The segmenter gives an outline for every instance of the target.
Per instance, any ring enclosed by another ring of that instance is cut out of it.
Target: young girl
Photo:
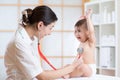
[[[5,57],[5,64],[7,71],[7,79],[5,80],[51,80],[63,77],[69,77],[67,74],[71,73],[80,63],[81,65],[80,59],[76,60],[71,64],[70,65],[60,69],[54,70],[43,70],[40,63],[39,57],[35,50],[33,45],[34,37],[37,37],[39,42],[44,36],[49,35],[50,35],[51,32],[53,27],[54,27],[55,23],[57,20],[57,18],[55,14],[49,7],[45,6],[38,6],[33,9],[27,9],[23,11],[22,18],[22,24],[19,25],[19,27],[15,33],[15,34],[11,41],[10,41],[6,50]]]
[[[95,40],[94,28],[92,23],[90,19],[90,16],[92,12],[90,8],[86,13],[86,16],[82,16],[80,20],[75,24],[75,35],[78,40],[79,42],[80,40],[80,44],[79,49],[83,50],[82,51],[82,54],[80,54],[82,59],[83,59],[83,61],[82,65],[81,65],[75,69],[71,74],[70,72],[70,77],[86,77],[93,76],[96,72],[96,68],[94,54],[96,41]]]

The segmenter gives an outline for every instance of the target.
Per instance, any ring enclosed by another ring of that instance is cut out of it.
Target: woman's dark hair
[[[39,6],[35,7],[32,11],[32,9],[25,9],[22,14],[23,14],[22,17],[22,24],[25,25],[29,24],[32,25],[35,23],[38,23],[39,21],[43,21],[44,25],[46,26],[53,22],[57,21],[58,18],[57,17],[55,13],[47,6]]]
[[[75,27],[81,27],[84,26],[87,30],[87,20],[86,19],[82,19],[78,21],[77,21],[75,25]]]

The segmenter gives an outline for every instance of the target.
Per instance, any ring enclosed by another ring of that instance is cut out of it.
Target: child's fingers
[[[85,17],[84,15],[80,17],[80,20],[85,19],[89,17],[90,17],[90,16],[92,13],[92,9],[88,9],[86,12]]]
[[[81,63],[83,63],[83,59],[82,56],[77,60]]]
[[[77,55],[73,63],[76,67],[82,64],[83,62],[83,60],[81,56],[79,59],[79,55]]]
[[[72,64],[77,67],[80,63],[78,60],[79,59],[79,55],[78,54],[75,58],[75,59]]]
[[[87,18],[91,16],[92,12],[92,9],[88,9],[86,12],[86,16]]]
[[[72,62],[75,63],[78,59],[79,55],[78,55],[74,58],[76,59]]]
[[[87,13],[88,11],[88,13],[92,13],[92,9],[88,9]]]
[[[84,63],[82,57],[79,59],[79,66],[78,64],[77,69],[81,68],[81,65]]]

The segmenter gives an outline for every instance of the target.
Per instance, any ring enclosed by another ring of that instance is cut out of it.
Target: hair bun
[[[24,9],[26,10],[22,11],[22,21],[23,25],[26,25],[30,23],[30,21],[29,20],[32,14],[32,9],[28,8],[29,9]]]

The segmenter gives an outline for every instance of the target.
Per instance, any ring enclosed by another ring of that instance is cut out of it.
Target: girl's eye
[[[77,33],[79,31],[75,30],[74,33]]]

